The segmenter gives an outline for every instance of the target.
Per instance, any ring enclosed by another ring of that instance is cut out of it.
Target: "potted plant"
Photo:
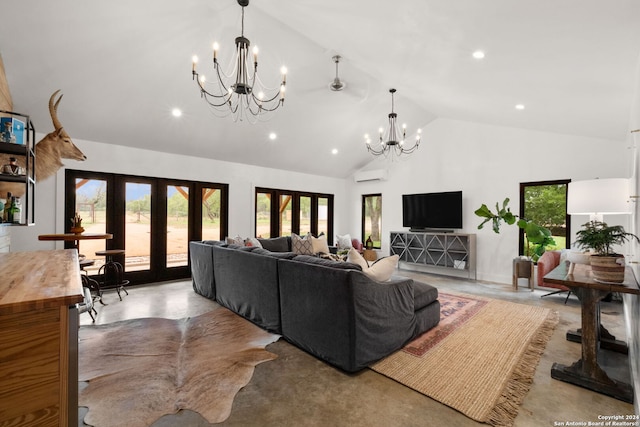
[[[506,197],[501,207],[496,202],[496,213],[493,212],[483,203],[480,208],[475,211],[475,215],[486,219],[477,227],[481,230],[487,222],[491,221],[494,233],[499,233],[502,221],[509,225],[516,223],[518,227],[524,230],[526,241],[527,256],[536,262],[545,251],[547,246],[556,244],[552,236],[550,230],[532,221],[523,218],[519,218],[511,212],[508,206],[510,199]],[[533,252],[530,251],[530,244],[533,244]]]
[[[605,223],[600,221],[590,221],[582,225],[583,228],[576,233],[576,244],[581,247],[587,249],[591,249],[593,253],[590,258],[590,263],[594,277],[597,281],[620,283],[624,281],[625,264],[623,255],[616,253],[613,248],[614,245],[621,245],[634,238],[640,244],[640,239],[636,235],[626,232],[622,226],[609,226]]]

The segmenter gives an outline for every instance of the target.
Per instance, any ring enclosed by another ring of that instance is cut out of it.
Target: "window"
[[[189,277],[188,242],[192,240],[218,240],[227,234],[227,215],[228,185],[177,180],[72,170],[66,172],[65,216],[71,219],[77,211],[83,219],[86,232],[113,234],[113,240],[89,240],[82,247],[83,254],[93,259],[97,250],[112,249],[125,249],[124,267],[127,279],[134,283],[144,283]],[[103,259],[98,258],[95,267],[90,273],[96,274]]]
[[[363,243],[370,237],[373,243],[373,247],[377,249],[381,249],[382,221],[381,223],[382,209],[382,194],[370,194],[362,196],[362,224],[361,228]]]
[[[556,246],[547,246],[546,249],[551,250],[565,248],[569,247],[569,242],[566,236],[570,236],[570,217],[567,213],[567,192],[569,180],[558,180],[554,181],[547,181],[520,183],[520,208],[519,217],[532,221],[550,230],[556,243]],[[524,231],[520,229],[519,252],[522,255],[528,253],[525,247]]]
[[[333,195],[322,194],[263,188],[256,188],[255,199],[255,236],[265,238],[283,236],[288,236],[292,233],[303,235],[310,233],[317,236],[322,233],[326,234],[329,245],[333,243]]]

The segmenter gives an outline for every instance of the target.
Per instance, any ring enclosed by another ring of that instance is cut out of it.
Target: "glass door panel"
[[[202,188],[202,240],[221,240],[221,235],[220,231],[221,225],[221,190],[214,188]]]
[[[151,216],[151,184],[145,183],[126,182],[125,187],[125,246],[126,250],[125,261],[125,272],[150,270],[151,244],[151,229],[152,225]]]
[[[317,231],[318,235],[323,232],[329,239],[328,226],[328,205],[329,207],[328,198],[320,197],[318,199],[318,205],[317,220],[318,224]]]
[[[82,219],[82,225],[85,233],[95,233],[102,234],[106,233],[106,208],[107,182],[103,180],[75,178],[75,211]],[[80,254],[85,256],[90,259],[95,259],[95,264],[84,268],[90,274],[97,274],[99,267],[104,263],[104,258],[95,256],[95,252],[105,250],[106,246],[105,240],[83,240],[79,248]]]
[[[287,194],[281,194],[280,196],[279,215],[280,213],[279,230],[279,236],[290,236],[292,232],[292,196]]]
[[[262,238],[271,238],[271,194],[258,192],[256,195],[256,225],[255,236]]]
[[[167,201],[166,256],[166,267],[168,268],[188,265],[189,213],[189,187],[181,186],[167,185]]]
[[[299,218],[299,236],[305,236],[306,234],[311,232],[311,196],[299,196],[299,213],[298,211]]]

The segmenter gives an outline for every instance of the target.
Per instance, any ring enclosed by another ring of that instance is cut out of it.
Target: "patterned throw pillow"
[[[235,245],[244,246],[244,240],[240,235],[236,235],[236,237],[226,237],[226,243],[230,245]]]
[[[310,255],[314,254],[313,246],[309,233],[303,238],[293,232],[291,236],[292,240],[292,250],[295,254],[304,255]]]

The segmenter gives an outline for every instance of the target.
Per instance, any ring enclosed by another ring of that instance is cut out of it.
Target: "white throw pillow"
[[[337,246],[338,250],[344,249],[348,249],[352,248],[352,239],[349,233],[344,235],[336,235],[337,241]]]
[[[330,253],[327,240],[325,235],[321,235],[318,237],[310,236],[313,249],[313,253]]]
[[[352,247],[349,251],[347,255],[347,261],[354,264],[359,265],[362,269],[364,271],[369,268],[368,262],[367,262],[359,252]]]
[[[379,259],[370,266],[358,251],[351,247],[347,257],[347,261],[360,266],[364,274],[370,278],[375,280],[384,282],[389,280],[396,269],[399,261],[399,255],[394,255]]]
[[[248,237],[245,241],[245,246],[252,246],[262,248],[262,246],[258,239],[254,237]]]
[[[378,260],[370,267],[366,270],[363,269],[364,274],[365,274],[369,277],[378,281],[388,281],[396,269],[398,264],[399,259],[399,255],[395,254]]]

